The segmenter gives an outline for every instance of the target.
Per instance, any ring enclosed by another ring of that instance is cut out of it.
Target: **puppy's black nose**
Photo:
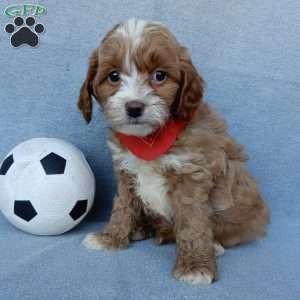
[[[127,102],[125,105],[126,111],[128,116],[134,118],[140,117],[143,113],[144,112],[145,104],[141,102],[137,101],[134,100],[134,101]]]

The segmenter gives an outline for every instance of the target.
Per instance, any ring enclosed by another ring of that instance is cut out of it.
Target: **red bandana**
[[[130,152],[131,152],[139,158],[147,161],[154,160],[161,156],[163,154],[173,145],[181,131],[184,129],[188,122],[187,121],[170,119],[165,125],[164,127],[159,129],[153,133],[145,137],[141,137],[126,135],[122,133],[118,132],[116,135],[122,144],[127,147]]]

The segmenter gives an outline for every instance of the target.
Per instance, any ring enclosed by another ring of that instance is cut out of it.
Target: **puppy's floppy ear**
[[[85,81],[84,81],[80,90],[80,93],[78,101],[78,107],[79,109],[82,113],[87,123],[89,123],[91,119],[92,115],[92,105],[93,85],[93,81],[96,75],[98,66],[98,53],[96,49],[92,54],[89,60],[89,65]]]
[[[192,118],[193,114],[202,101],[204,90],[204,82],[198,73],[192,62],[190,57],[185,48],[181,48],[181,53],[179,58],[181,78],[179,87],[176,98],[172,106],[172,113],[175,118],[190,120]]]

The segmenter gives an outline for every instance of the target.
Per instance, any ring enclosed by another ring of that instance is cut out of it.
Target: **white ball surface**
[[[91,208],[94,200],[95,192],[95,179],[92,171],[83,154],[78,148],[67,142],[59,139],[49,138],[36,138],[24,142],[15,147],[6,157],[0,165],[0,208],[5,217],[14,225],[18,228],[26,232],[38,235],[57,235],[68,231],[78,224],[87,214]]]

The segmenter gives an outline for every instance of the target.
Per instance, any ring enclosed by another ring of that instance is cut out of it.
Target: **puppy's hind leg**
[[[217,241],[225,247],[232,247],[242,243],[249,242],[254,240],[265,235],[266,233],[266,227],[269,222],[270,215],[269,210],[265,203],[261,201],[262,202],[257,203],[252,207],[247,209],[239,207],[234,207],[225,212],[218,214],[215,218],[216,224],[214,232],[215,238]]]

